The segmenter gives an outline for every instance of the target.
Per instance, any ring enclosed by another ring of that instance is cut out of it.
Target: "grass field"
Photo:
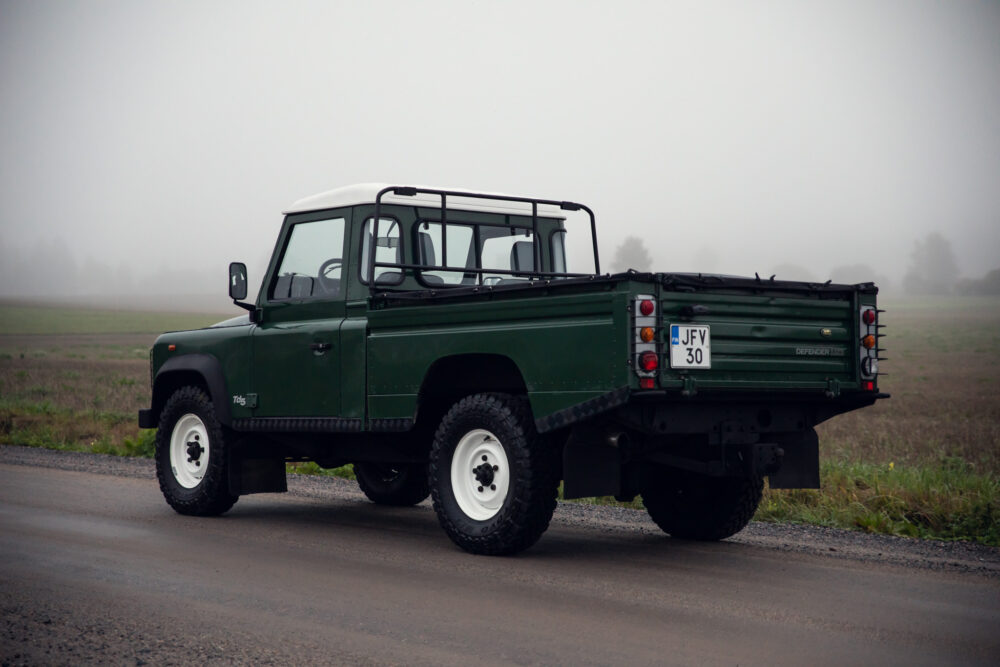
[[[840,416],[819,427],[824,488],[819,491],[766,491],[757,520],[797,521],[903,535],[974,540],[1000,546],[1000,298],[944,298],[895,302],[883,299],[887,355],[881,387],[893,396],[873,407]],[[133,455],[152,455],[152,431],[140,432],[135,425],[136,410],[149,404],[148,349],[158,332],[206,325],[228,316],[90,310],[0,303],[0,442]],[[305,465],[301,472],[319,472],[315,465]],[[335,472],[350,477],[350,468]]]
[[[46,305],[11,302],[0,302],[0,335],[112,334],[147,333],[156,334],[171,330],[182,330],[203,327],[226,318],[209,314],[150,312],[130,310],[105,310],[84,308],[58,307]]]

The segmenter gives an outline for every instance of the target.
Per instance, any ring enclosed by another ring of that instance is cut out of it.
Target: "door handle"
[[[310,348],[316,353],[321,354],[332,348],[332,344],[327,342],[315,342],[310,344]]]

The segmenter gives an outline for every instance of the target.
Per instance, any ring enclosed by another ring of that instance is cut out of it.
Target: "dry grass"
[[[90,358],[76,347],[54,349],[48,340],[44,346],[23,346],[18,352],[0,352],[0,442],[80,449],[106,449],[140,439],[135,417],[139,408],[148,406],[150,398],[148,362],[145,358],[134,359],[131,346],[110,350],[105,346],[90,351]]]
[[[839,416],[819,427],[822,457],[829,461],[851,461],[903,465],[930,465],[956,457],[968,462],[976,472],[1000,475],[1000,299],[958,298],[932,301],[888,303],[883,318],[888,336],[883,341],[890,359],[881,368],[889,374],[880,380],[880,388],[893,396],[867,409]]]

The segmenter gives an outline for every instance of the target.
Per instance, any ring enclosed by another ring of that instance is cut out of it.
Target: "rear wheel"
[[[742,530],[752,518],[762,497],[763,479],[758,476],[747,478],[711,477],[687,471],[658,467],[647,471],[642,498],[650,516],[663,531],[677,538],[711,541],[724,539]]]
[[[434,509],[444,530],[455,543],[470,553],[496,555],[513,554],[529,547],[537,541],[547,528],[555,507],[558,482],[555,454],[549,444],[537,434],[525,399],[503,394],[479,394],[464,398],[450,409],[436,432],[432,449],[429,476]]]
[[[419,503],[428,497],[430,492],[427,477],[427,466],[420,464],[412,464],[354,463],[354,471],[360,488],[371,501],[377,504],[395,506],[411,506]]]
[[[216,418],[214,408],[210,400],[200,388],[189,386],[177,390],[167,401],[161,413],[156,437],[155,452],[157,476],[162,493],[170,506],[181,514],[204,516],[223,514],[234,505],[239,497],[229,493],[227,474],[227,443],[223,427]]]

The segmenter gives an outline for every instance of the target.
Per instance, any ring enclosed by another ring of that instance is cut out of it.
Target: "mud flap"
[[[621,454],[619,449],[611,444],[606,438],[602,438],[590,430],[574,429],[563,450],[563,473],[564,483],[563,494],[566,499],[601,496],[618,496],[621,492]]]
[[[776,472],[769,475],[769,487],[775,489],[820,489],[820,480],[818,450],[818,437],[814,429],[810,429],[794,436],[781,438],[778,442],[784,451],[780,469]]]
[[[285,465],[283,459],[265,459],[245,458],[235,455],[230,457],[229,474],[229,490],[232,495],[245,495],[257,493],[278,492],[287,492],[287,483]]]

